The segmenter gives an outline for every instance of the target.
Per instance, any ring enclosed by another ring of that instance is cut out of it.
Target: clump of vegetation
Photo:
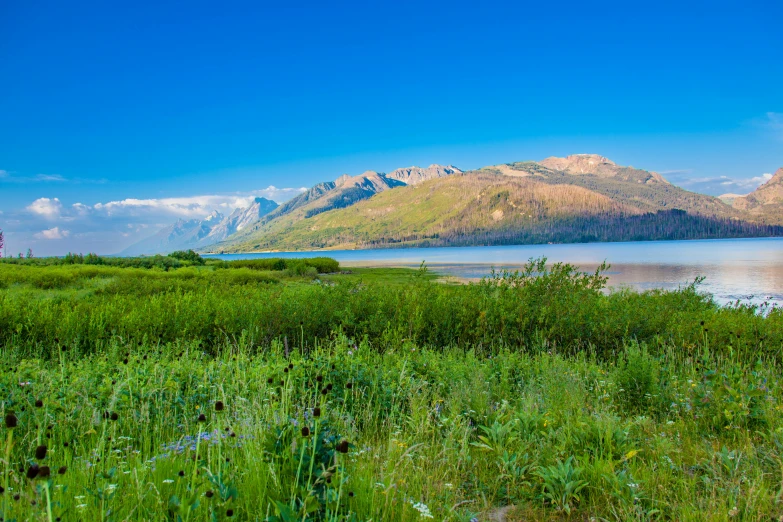
[[[425,270],[318,274],[251,268],[218,269],[210,262],[167,270],[87,264],[0,263],[0,510],[2,520],[170,520],[361,521],[482,520],[501,509],[508,519],[685,519],[697,512],[705,519],[775,519],[781,516],[779,478],[783,472],[783,390],[780,386],[781,310],[716,306],[693,285],[675,292],[605,293],[602,271],[586,275],[569,266],[535,260],[518,273],[498,273],[476,285],[449,286],[433,281]]]
[[[217,267],[228,268],[248,268],[253,270],[272,271],[288,271],[296,275],[301,275],[307,272],[307,268],[314,268],[315,272],[320,274],[327,273],[334,273],[339,271],[339,263],[334,259],[323,257],[315,257],[311,258],[263,258],[225,261],[213,264]]]

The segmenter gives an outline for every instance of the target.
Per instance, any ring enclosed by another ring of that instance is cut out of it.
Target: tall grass
[[[0,332],[0,341],[24,344],[33,353],[48,355],[56,338],[82,353],[100,352],[109,340],[159,341],[200,340],[209,351],[214,346],[243,336],[262,347],[276,339],[310,347],[337,332],[370,342],[380,352],[411,342],[436,349],[452,347],[489,353],[504,348],[527,351],[544,350],[567,354],[588,350],[609,358],[627,339],[648,343],[653,352],[661,342],[675,342],[691,354],[707,335],[716,347],[740,354],[763,354],[779,357],[783,348],[783,310],[741,306],[720,308],[694,284],[675,292],[615,292],[605,296],[601,273],[585,275],[566,265],[547,267],[539,260],[517,274],[498,274],[475,285],[443,285],[416,274],[407,277],[407,284],[394,285],[358,280],[344,281],[338,276],[241,268],[222,270],[209,267],[188,267],[167,271],[80,265],[49,267],[0,264]]]
[[[449,286],[430,281],[423,272],[400,276],[405,284],[387,285],[340,275],[298,276],[287,271],[195,266],[169,270],[82,265],[50,266],[0,264],[0,481],[2,520],[195,520],[342,521],[497,520],[502,513],[509,520],[775,520],[782,516],[783,430],[780,377],[781,310],[716,306],[693,285],[677,292],[603,293],[604,277],[538,261],[517,274],[497,274],[477,285]]]

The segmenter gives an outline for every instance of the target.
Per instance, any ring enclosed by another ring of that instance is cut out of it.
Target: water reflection
[[[567,262],[578,266],[585,271],[593,271],[604,260],[611,264],[608,283],[612,288],[626,287],[642,290],[658,288],[673,289],[692,283],[697,277],[705,277],[699,289],[712,294],[717,302],[724,304],[737,301],[783,305],[783,238],[752,239],[634,242],[555,245],[535,245],[441,248],[417,248],[378,250],[332,251],[219,255],[224,259],[234,259],[264,257],[299,257],[326,256],[333,257],[346,266],[391,266],[418,267],[424,259],[430,268],[437,272],[467,280],[477,280],[489,274],[491,268],[519,270],[528,259],[546,256],[550,262]]]

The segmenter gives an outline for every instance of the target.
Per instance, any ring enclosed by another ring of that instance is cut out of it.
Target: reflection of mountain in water
[[[588,272],[593,272],[604,259],[611,264],[608,283],[612,288],[627,287],[639,290],[648,290],[657,288],[674,289],[691,283],[701,275],[706,279],[697,287],[702,291],[712,294],[718,303],[723,304],[738,301],[761,304],[766,301],[783,307],[783,239],[762,239],[605,243],[446,248],[301,252],[293,253],[271,253],[266,256],[288,256],[327,255],[336,259],[344,266],[398,266],[418,268],[423,259],[431,270],[466,280],[477,280],[489,274],[492,267],[499,269],[520,270],[530,258],[547,257],[550,262],[565,262],[573,264]],[[226,259],[235,259],[245,257],[263,257],[264,254],[219,256]]]

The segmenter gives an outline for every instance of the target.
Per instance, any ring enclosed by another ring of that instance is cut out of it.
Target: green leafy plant
[[[574,457],[570,456],[564,461],[559,460],[553,465],[539,468],[535,473],[542,481],[541,497],[550,503],[558,509],[570,514],[573,506],[581,500],[580,492],[587,486],[588,482],[580,479],[581,468],[574,466]]]

